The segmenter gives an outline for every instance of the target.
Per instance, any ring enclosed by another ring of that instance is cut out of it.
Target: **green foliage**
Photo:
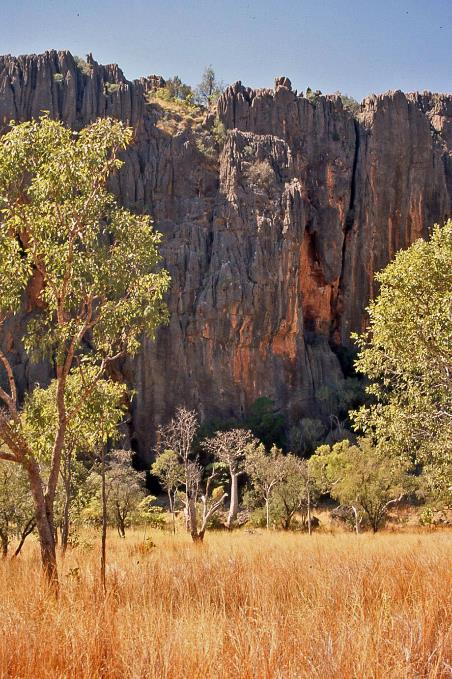
[[[314,418],[302,418],[299,424],[291,427],[289,434],[289,440],[290,448],[294,453],[301,454],[305,456],[311,454],[323,439],[326,433],[326,427],[320,419]]]
[[[269,397],[259,397],[251,406],[244,420],[244,426],[248,429],[269,449],[273,444],[280,447],[284,446],[284,424],[285,426],[284,416],[275,409],[274,403]]]
[[[405,495],[414,491],[416,486],[414,477],[409,474],[410,466],[398,458],[386,456],[367,439],[360,439],[358,445],[353,445],[344,440],[330,447],[326,445],[320,447],[308,462],[310,473],[320,491],[327,492],[342,505],[352,508],[356,514],[357,525],[365,518],[375,533],[384,523],[389,507]]]
[[[114,94],[120,90],[121,85],[122,84],[118,83],[107,82],[106,84],[105,82],[105,90],[108,95]]]
[[[360,113],[361,107],[360,103],[352,97],[348,95],[339,93],[340,98],[342,102],[344,109],[348,111],[355,117]]]
[[[176,75],[172,78],[166,80],[164,89],[167,93],[168,99],[172,100],[176,99],[192,103],[193,95],[192,88],[188,85],[182,82],[179,76]]]
[[[299,458],[292,454],[287,454],[280,460],[281,472],[281,477],[280,482],[276,484],[272,497],[271,504],[271,515],[280,523],[281,527],[287,530],[291,527],[294,517],[297,512],[301,512],[306,513],[308,508],[312,507],[318,496],[318,488],[313,477],[310,473],[309,467],[307,461]]]
[[[109,453],[106,463],[106,470],[105,474],[106,486],[107,516],[108,522],[116,528],[121,536],[125,537],[125,529],[133,523],[139,523],[152,522],[156,513],[151,505],[155,498],[151,496],[145,498],[144,481],[144,473],[136,471],[132,466],[130,451],[122,450],[114,450]],[[102,519],[101,494],[101,474],[100,469],[94,469],[90,475],[88,482],[91,492],[91,499],[82,512],[82,519],[89,523],[100,524]]]
[[[10,462],[0,461],[0,551],[5,557],[10,540],[14,538],[20,538],[24,530],[33,521],[34,515],[34,509],[26,475],[21,467]]]
[[[94,380],[95,367],[88,364],[85,368],[82,364],[68,375],[65,395],[67,411],[74,414],[69,419],[66,434],[66,448],[69,454],[86,453],[94,453],[103,445],[118,438],[118,424],[122,421],[128,405],[127,387],[123,384],[106,379]],[[30,443],[30,448],[37,459],[44,463],[49,463],[58,426],[58,416],[56,404],[57,381],[53,379],[48,387],[37,387],[25,396],[22,414],[22,431]],[[83,392],[84,383],[93,385],[82,401],[79,393]]]
[[[0,206],[2,217],[0,244],[0,316],[18,311],[21,295],[37,270],[44,280],[39,296],[39,312],[29,324],[24,346],[30,351],[39,346],[43,354],[62,354],[76,337],[81,352],[80,340],[89,329],[93,339],[91,350],[85,354],[93,363],[102,356],[114,355],[119,351],[135,354],[143,330],[153,337],[156,324],[167,318],[162,297],[169,283],[165,271],[153,272],[160,258],[157,249],[161,237],[152,230],[148,217],[135,215],[118,206],[106,186],[108,176],[122,165],[115,155],[131,141],[131,130],[109,119],[100,120],[84,129],[76,136],[60,123],[46,119],[13,126],[0,142]]]
[[[318,390],[316,395],[322,406],[324,414],[328,416],[334,415],[341,419],[347,418],[350,409],[358,407],[366,400],[365,391],[365,385],[363,381],[357,377],[348,377],[335,383],[325,384]]]
[[[450,480],[452,473],[452,387],[452,220],[441,226],[434,227],[429,241],[419,240],[408,249],[397,254],[394,260],[376,278],[380,285],[380,294],[370,305],[368,310],[370,321],[369,332],[357,338],[360,349],[356,367],[373,382],[367,389],[377,402],[363,407],[354,414],[355,427],[400,457],[410,459],[423,467],[432,498],[440,498],[446,504],[452,504]]]
[[[53,78],[54,82],[58,83],[62,83],[64,80],[64,75],[60,73],[55,73],[54,75],[53,73]]]
[[[24,297],[28,294],[34,310],[24,318],[24,335],[21,339],[30,359],[45,358],[55,366],[55,378],[47,389],[38,387],[25,400],[23,408],[19,407],[14,373],[5,355],[0,358],[8,389],[0,388],[0,398],[9,415],[0,419],[0,458],[22,464],[33,484],[43,563],[50,582],[56,581],[53,509],[63,460],[79,449],[91,450],[114,436],[125,405],[125,389],[113,383],[107,370],[114,360],[137,353],[144,332],[152,339],[157,326],[168,317],[163,297],[170,283],[167,272],[158,268],[160,235],[155,233],[147,216],[134,214],[120,207],[108,189],[108,180],[123,164],[117,156],[132,141],[133,131],[119,122],[108,119],[99,120],[77,133],[44,116],[41,120],[12,125],[0,141],[0,325],[21,310]]]
[[[201,81],[196,90],[196,102],[203,106],[208,106],[215,103],[224,90],[224,86],[222,82],[217,80],[214,70],[211,65],[204,70]]]
[[[164,510],[160,507],[155,505],[156,497],[151,495],[146,495],[137,505],[130,514],[130,525],[138,526],[139,525],[145,525],[151,528],[158,529],[166,529],[166,518]]]
[[[281,450],[274,445],[268,453],[262,443],[257,446],[252,445],[246,454],[245,463],[245,470],[250,480],[254,498],[259,502],[265,502],[267,510],[267,528],[269,525],[269,518],[270,501],[275,488],[284,479],[284,457]]]
[[[78,70],[79,70],[81,74],[87,77],[91,76],[93,69],[91,65],[87,63],[87,61],[81,57],[77,56],[74,56],[74,61]]]
[[[314,91],[308,86],[306,89],[306,93],[305,95],[309,102],[314,106],[318,103],[318,100],[321,95],[322,94],[320,90],[316,90]]]
[[[176,452],[172,450],[166,449],[157,455],[155,462],[151,465],[151,473],[158,478],[162,486],[168,493],[172,493],[178,489],[184,482],[184,468]]]
[[[222,121],[216,116],[214,123],[211,129],[211,133],[217,145],[221,148],[224,144],[226,140],[227,136],[227,131]]]

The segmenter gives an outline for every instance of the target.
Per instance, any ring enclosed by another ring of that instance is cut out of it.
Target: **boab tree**
[[[245,455],[258,445],[258,440],[254,438],[252,434],[249,430],[237,429],[233,429],[228,431],[217,431],[214,435],[203,442],[203,448],[217,460],[227,466],[230,477],[230,486],[231,488],[229,510],[226,524],[227,528],[231,528],[237,516],[239,507],[238,488],[238,480],[240,476],[245,473],[244,465]]]
[[[193,451],[193,446],[199,426],[197,417],[195,412],[182,407],[177,409],[175,416],[165,427],[161,427],[158,432],[159,450],[173,450],[183,468],[183,485],[186,491],[183,498],[187,528],[194,542],[202,542],[210,518],[219,510],[227,496],[219,487],[214,488],[214,484],[218,477],[217,471],[213,465],[210,473],[204,483],[204,469],[198,462]],[[202,510],[200,520],[198,519],[197,505],[200,500]]]
[[[0,352],[0,360],[6,380],[0,388],[0,399],[3,405],[0,415],[0,459],[21,464],[27,473],[33,498],[43,566],[49,581],[57,585],[57,572],[54,530],[54,503],[68,426],[100,379],[105,379],[113,360],[138,351],[143,331],[152,338],[156,328],[167,316],[163,296],[169,281],[167,272],[155,269],[160,259],[158,251],[160,235],[154,232],[148,217],[136,215],[120,207],[107,189],[108,179],[123,165],[117,155],[132,141],[132,130],[111,119],[99,120],[76,134],[59,123],[46,118],[12,126],[0,141],[0,324],[21,312],[25,293],[34,312],[24,317],[25,331],[22,340],[32,359],[39,354],[52,359],[55,371],[55,403],[56,421],[47,479],[43,475],[33,439],[27,435],[21,408],[18,402],[18,387],[12,365],[4,352]],[[68,378],[76,368],[80,376],[80,392],[68,409],[66,395]]]

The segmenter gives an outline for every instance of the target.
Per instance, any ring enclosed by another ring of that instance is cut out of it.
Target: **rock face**
[[[364,328],[367,301],[374,294],[373,273],[384,266],[396,252],[424,234],[433,223],[444,221],[452,212],[452,95],[391,93],[365,98],[357,116],[345,109],[339,96],[297,95],[287,77],[276,78],[274,90],[252,90],[239,83],[229,86],[201,126],[186,124],[176,116],[172,121],[158,103],[148,103],[147,93],[163,83],[156,75],[129,83],[116,65],[100,66],[91,57],[78,64],[68,52],[49,52],[38,56],[0,57],[0,123],[37,117],[42,110],[76,128],[106,114],[117,117],[136,127],[136,142],[126,155],[126,164],[112,186],[123,203],[131,209],[148,212],[165,235],[164,258],[173,280],[169,301],[171,319],[154,344],[145,341],[140,356],[123,370],[138,391],[132,412],[131,443],[144,459],[150,455],[154,426],[166,421],[180,404],[197,409],[202,418],[240,416],[258,396],[270,396],[292,421],[316,413],[316,397],[321,386],[340,382],[343,376],[335,348],[349,342],[351,332]],[[26,388],[36,379],[11,331],[7,347]],[[214,125],[218,117],[226,131],[219,145],[214,138]]]

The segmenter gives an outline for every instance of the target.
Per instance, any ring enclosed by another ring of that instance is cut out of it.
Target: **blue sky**
[[[288,75],[297,89],[305,89],[307,85],[325,92],[341,91],[360,99],[367,94],[392,89],[413,90],[452,91],[452,0],[278,0],[196,0],[75,0],[0,0],[0,53],[21,54],[56,49],[67,49],[81,57],[90,51],[100,63],[118,62],[129,79],[154,73],[167,77],[176,74],[191,85],[196,84],[204,67],[212,63],[219,78],[228,83],[241,79],[244,84],[256,87],[272,87],[275,75]]]

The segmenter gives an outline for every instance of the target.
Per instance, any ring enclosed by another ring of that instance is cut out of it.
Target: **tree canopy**
[[[368,311],[370,320],[368,332],[357,338],[360,349],[356,367],[368,376],[372,383],[368,390],[376,401],[359,409],[354,417],[355,427],[362,431],[390,454],[408,457],[423,467],[433,495],[451,503],[450,479],[452,472],[452,220],[443,226],[434,226],[430,239],[416,241],[410,248],[397,254],[394,260],[376,277],[381,287],[378,297],[370,304]]]
[[[108,189],[108,179],[123,166],[118,156],[132,141],[133,131],[117,121],[103,118],[76,133],[45,116],[41,120],[12,125],[0,141],[0,325],[23,310],[23,300],[27,299],[29,313],[23,318],[25,329],[22,340],[30,358],[44,357],[51,360],[55,368],[54,401],[55,422],[47,478],[43,478],[38,462],[41,452],[26,413],[40,393],[32,394],[25,409],[19,407],[15,374],[6,354],[0,351],[0,398],[5,409],[0,414],[0,459],[20,463],[27,472],[34,500],[43,561],[49,576],[55,578],[56,566],[53,524],[53,509],[63,451],[71,425],[94,393],[100,380],[108,380],[108,369],[116,359],[137,353],[143,332],[153,339],[156,327],[166,319],[167,313],[163,297],[169,283],[167,271],[158,268],[160,235],[153,230],[148,216],[134,214],[120,206]],[[78,380],[77,396],[69,395],[74,379]]]

